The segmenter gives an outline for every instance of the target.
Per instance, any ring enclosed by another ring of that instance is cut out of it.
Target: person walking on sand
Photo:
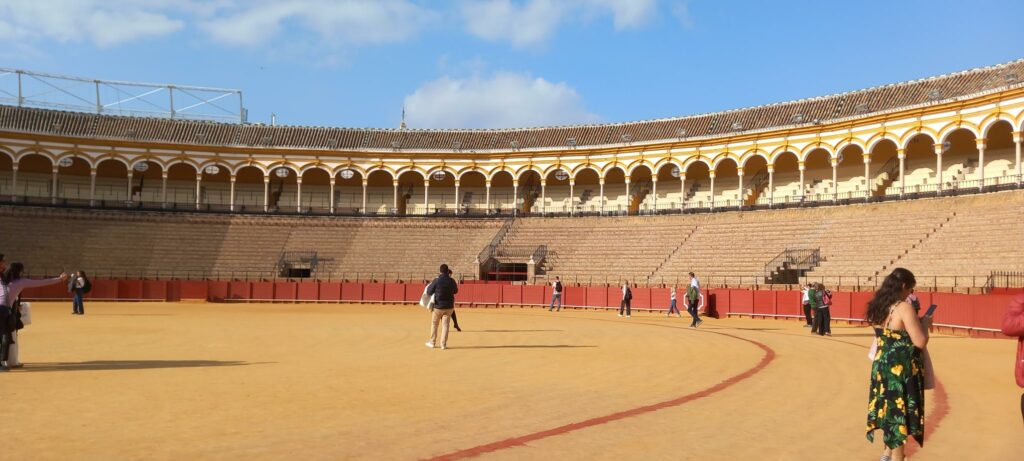
[[[873,443],[875,431],[882,430],[884,447],[880,460],[885,461],[894,460],[903,461],[906,441],[911,437],[923,446],[925,430],[925,389],[927,385],[925,353],[929,338],[928,329],[932,322],[930,317],[918,318],[917,313],[911,305],[905,301],[916,285],[916,279],[910,271],[902,268],[896,268],[886,277],[868,305],[865,320],[874,327],[877,349],[871,368],[866,436]]]
[[[558,311],[560,312],[562,305],[562,296],[563,286],[560,280],[560,277],[556,276],[555,282],[552,284],[553,290],[551,304],[549,308],[549,312],[554,310],[556,300],[558,304]]]
[[[618,315],[618,317],[623,317],[623,310],[625,310],[626,318],[631,318],[631,305],[632,293],[628,283],[623,283],[622,288],[622,298]]]
[[[694,328],[698,327],[704,322],[700,319],[698,311],[700,298],[700,288],[699,281],[693,272],[689,272],[688,276],[690,281],[686,294],[687,305],[687,309],[693,319],[690,327]]]
[[[432,310],[431,333],[430,339],[425,345],[430,348],[435,348],[439,344],[442,350],[447,349],[447,341],[449,330],[449,323],[454,312],[455,296],[458,292],[457,282],[451,278],[449,269],[446,264],[441,264],[438,276],[427,286],[427,295],[434,296],[434,306]],[[438,338],[438,326],[441,326],[440,338]]]
[[[813,328],[812,310],[810,297],[809,293],[811,289],[811,285],[812,284],[808,283],[803,286],[801,291],[802,299],[802,306],[806,322],[804,327],[809,328]]]
[[[681,318],[681,314],[677,306],[677,287],[672,287],[670,293],[670,304],[668,312],[666,316],[670,317],[673,312],[675,312],[677,316]]]

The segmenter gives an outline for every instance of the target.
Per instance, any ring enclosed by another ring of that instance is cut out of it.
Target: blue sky
[[[663,0],[467,0],[463,1],[365,0],[0,0],[0,66],[97,78],[239,88],[244,91],[250,122],[268,122],[273,111],[281,124],[395,128],[404,105],[412,128],[484,128],[627,121],[693,114],[830,94],[1024,58],[1024,1],[862,1],[856,2]]]

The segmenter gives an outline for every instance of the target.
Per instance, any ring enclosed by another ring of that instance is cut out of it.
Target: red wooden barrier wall
[[[106,280],[93,280],[93,289],[86,297],[93,300],[137,300],[176,301],[180,300],[239,301],[374,302],[417,303],[425,287],[424,283],[323,282],[211,281]],[[955,326],[946,329],[978,328],[998,329],[1013,294],[1005,293],[982,295],[922,292],[917,294],[923,307],[935,302],[940,306],[936,313],[935,324]],[[800,291],[776,291],[733,289],[711,289],[704,292],[706,306],[713,315],[723,316],[730,314],[803,318]],[[458,304],[549,306],[553,288],[549,286],[471,283],[461,284],[457,300]],[[563,306],[606,308],[618,308],[621,298],[621,288],[564,286]],[[866,305],[874,293],[867,292],[833,292],[832,318],[858,320],[864,317]],[[633,308],[663,310],[668,308],[670,288],[638,288],[633,289]],[[25,299],[67,300],[71,297],[63,283],[24,291]],[[685,288],[677,290],[678,306],[685,311]]]

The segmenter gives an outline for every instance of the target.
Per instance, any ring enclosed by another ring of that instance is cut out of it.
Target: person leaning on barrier
[[[449,323],[454,312],[455,296],[458,292],[457,282],[451,278],[449,269],[446,264],[441,264],[438,276],[427,286],[427,296],[433,296],[434,304],[432,311],[431,334],[430,340],[425,345],[430,348],[435,348],[438,341],[438,326],[441,325],[440,345],[441,349],[445,349],[449,330]]]

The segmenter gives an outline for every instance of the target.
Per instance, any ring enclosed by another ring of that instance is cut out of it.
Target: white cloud
[[[168,11],[176,9],[177,2],[162,0],[47,0],[7,0],[0,3],[0,39],[15,41],[28,41],[40,39],[49,39],[62,42],[89,41],[100,47],[112,46],[138,39],[167,35],[184,27],[184,22],[171,16]]]
[[[694,21],[690,13],[686,2],[679,1],[674,4],[672,8],[672,13],[686,29],[692,29],[694,26]]]
[[[616,30],[643,26],[656,12],[656,0],[528,0],[524,2],[514,2],[510,0],[468,0],[462,3],[461,13],[467,29],[472,34],[490,41],[508,41],[517,47],[532,47],[542,44],[551,37],[562,23],[575,19],[587,20],[610,13]]]
[[[264,0],[235,3],[211,12],[201,22],[201,28],[215,40],[232,45],[253,46],[266,43],[277,37],[283,30],[293,25],[312,32],[320,43],[338,45],[348,43],[387,43],[404,41],[419,34],[423,29],[441,17],[438,13],[406,0]]]
[[[463,79],[456,79],[446,76],[425,84],[404,99],[409,127],[417,128],[501,128],[591,123],[600,121],[600,117],[587,111],[579,94],[565,82],[555,83],[525,74],[506,72],[497,72],[488,76],[477,75]]]

